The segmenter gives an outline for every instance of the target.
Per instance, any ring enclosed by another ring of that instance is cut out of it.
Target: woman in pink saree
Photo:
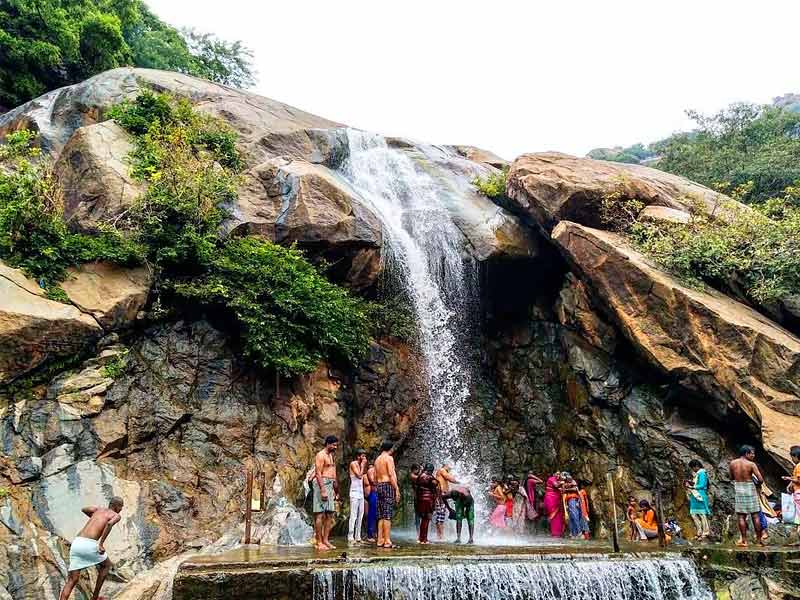
[[[564,532],[565,522],[564,508],[560,486],[560,474],[556,473],[548,478],[545,484],[544,506],[544,510],[549,522],[550,530],[551,537],[562,537]]]

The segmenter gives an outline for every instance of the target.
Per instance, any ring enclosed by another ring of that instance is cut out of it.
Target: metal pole
[[[253,491],[253,480],[254,478],[252,470],[247,469],[246,474],[246,489],[245,498],[246,502],[245,511],[245,523],[244,544],[250,544],[251,534],[252,503]]]
[[[613,478],[613,474],[610,470],[607,474],[607,481],[610,497],[612,509],[612,545],[614,553],[619,553],[620,551],[618,535],[618,526],[617,522],[618,520]]]

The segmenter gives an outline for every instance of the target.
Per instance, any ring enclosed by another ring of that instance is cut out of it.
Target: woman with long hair
[[[548,478],[545,484],[544,506],[545,514],[549,520],[550,534],[553,537],[562,537],[564,533],[565,521],[564,504],[563,504],[561,488],[561,474],[558,471]]]

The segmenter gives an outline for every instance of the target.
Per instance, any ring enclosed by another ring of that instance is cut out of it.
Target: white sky
[[[800,21],[800,3],[793,0],[616,0],[594,1],[562,0],[401,0],[326,0],[146,0],[161,18],[176,26],[189,26],[230,39],[240,39],[253,49],[259,81],[254,91],[319,115],[359,128],[436,143],[473,144],[510,158],[525,152],[553,149],[580,155],[595,147],[650,142],[690,126],[682,111],[689,107],[711,113],[735,101],[769,102],[773,96],[800,89],[800,71],[797,67],[797,26]]]

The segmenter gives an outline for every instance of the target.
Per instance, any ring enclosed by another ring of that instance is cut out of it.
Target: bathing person
[[[505,515],[506,527],[512,527],[514,494],[512,487],[519,483],[513,475],[507,474],[504,481],[505,495],[505,502],[506,510]]]
[[[562,472],[562,483],[561,490],[566,503],[569,525],[570,537],[573,538],[581,537],[584,532],[582,510],[578,484],[568,472]]]
[[[377,527],[378,520],[377,511],[377,496],[376,485],[377,483],[374,463],[370,463],[366,472],[365,483],[365,492],[367,500],[367,541],[371,543],[376,541],[378,528]]]
[[[437,534],[437,540],[444,540],[444,531],[449,512],[447,506],[439,495],[436,500],[433,518]],[[444,494],[448,492],[450,483],[458,483],[458,480],[451,474],[452,465],[445,463],[437,470],[435,474],[441,493]]]
[[[100,591],[112,564],[105,552],[104,544],[113,526],[119,522],[121,518],[119,514],[123,507],[123,500],[116,496],[111,499],[107,509],[94,506],[85,507],[81,510],[89,519],[73,541],[70,550],[69,574],[58,600],[68,600],[75,586],[78,582],[82,570],[95,565],[100,565],[98,572],[96,584],[92,599],[98,600]]]
[[[634,496],[628,496],[628,505],[626,511],[626,516],[629,528],[629,541],[634,541],[639,538],[638,531],[636,524],[636,520],[638,511],[638,502]]]
[[[528,497],[525,489],[518,481],[513,480],[511,484],[510,490],[512,497],[512,510],[511,529],[516,535],[523,536],[526,532],[527,518],[527,511],[529,504]]]
[[[797,525],[797,533],[800,534],[800,446],[792,446],[790,449],[790,457],[794,465],[794,468],[791,476],[783,476],[783,480],[788,482],[787,490],[792,496],[795,507],[794,525]]]
[[[433,464],[428,463],[416,478],[415,491],[415,510],[420,519],[420,523],[418,533],[418,543],[423,544],[428,544],[428,531],[435,504],[436,499],[440,494],[438,482],[434,476],[434,468]]]
[[[391,541],[391,520],[394,515],[395,502],[399,499],[400,494],[392,451],[393,447],[392,442],[386,441],[381,445],[381,453],[375,462],[377,502],[378,530],[377,548],[398,548]]]
[[[325,438],[325,447],[315,456],[315,473],[313,485],[313,511],[315,519],[314,526],[316,537],[316,548],[320,550],[327,550],[336,548],[328,539],[334,522],[335,502],[339,497],[334,454],[338,447],[338,440],[336,436],[330,435]]]
[[[528,500],[528,505],[526,515],[527,519],[532,521],[537,519],[539,515],[536,505],[536,485],[545,483],[531,471],[529,471],[525,479],[525,490]]]
[[[579,492],[581,511],[581,529],[584,539],[590,539],[590,531],[589,524],[590,520],[589,507],[589,501],[588,494],[585,488],[588,482],[581,481],[579,484]]]
[[[635,522],[640,540],[646,541],[650,539],[654,539],[658,537],[658,528],[656,515],[655,511],[647,500],[641,500],[639,503],[641,517],[636,519]]]
[[[689,511],[697,531],[696,539],[700,540],[707,539],[710,535],[710,529],[708,519],[711,513],[708,495],[708,477],[702,464],[697,458],[690,461],[689,466],[692,470],[693,474],[693,481],[685,483],[688,492],[689,502]]]
[[[729,467],[730,475],[735,487],[735,512],[737,513],[740,538],[736,543],[737,546],[747,546],[747,518],[749,514],[753,524],[756,539],[759,544],[763,545],[761,524],[759,519],[760,505],[756,484],[762,484],[763,478],[755,462],[755,449],[748,445],[743,445],[740,450],[740,457],[732,461]]]
[[[364,511],[365,500],[364,491],[364,479],[367,466],[366,451],[359,448],[356,452],[356,458],[351,462],[349,467],[350,481],[350,489],[349,493],[350,507],[350,514],[348,530],[348,542],[361,542],[361,534]]]
[[[452,500],[455,506],[454,510],[455,514],[457,537],[455,543],[460,544],[461,540],[462,528],[463,520],[466,519],[468,524],[469,536],[468,544],[474,544],[474,530],[475,520],[474,499],[468,487],[457,485],[451,485],[448,492],[442,495],[442,501],[449,506],[448,500]]]
[[[543,507],[549,523],[551,537],[563,537],[565,526],[565,517],[561,489],[561,474],[557,472],[548,478],[545,484],[545,491]]]
[[[492,512],[489,519],[491,526],[497,529],[506,529],[506,502],[507,490],[498,477],[492,478],[492,487],[490,491],[490,497],[496,504],[495,508]]]
[[[414,502],[415,520],[415,527],[418,539],[419,538],[421,519],[420,513],[417,509],[416,496],[417,498],[417,487],[418,479],[422,471],[422,467],[418,464],[415,463],[411,465],[409,476],[409,479],[411,487],[412,498],[416,501]]]

